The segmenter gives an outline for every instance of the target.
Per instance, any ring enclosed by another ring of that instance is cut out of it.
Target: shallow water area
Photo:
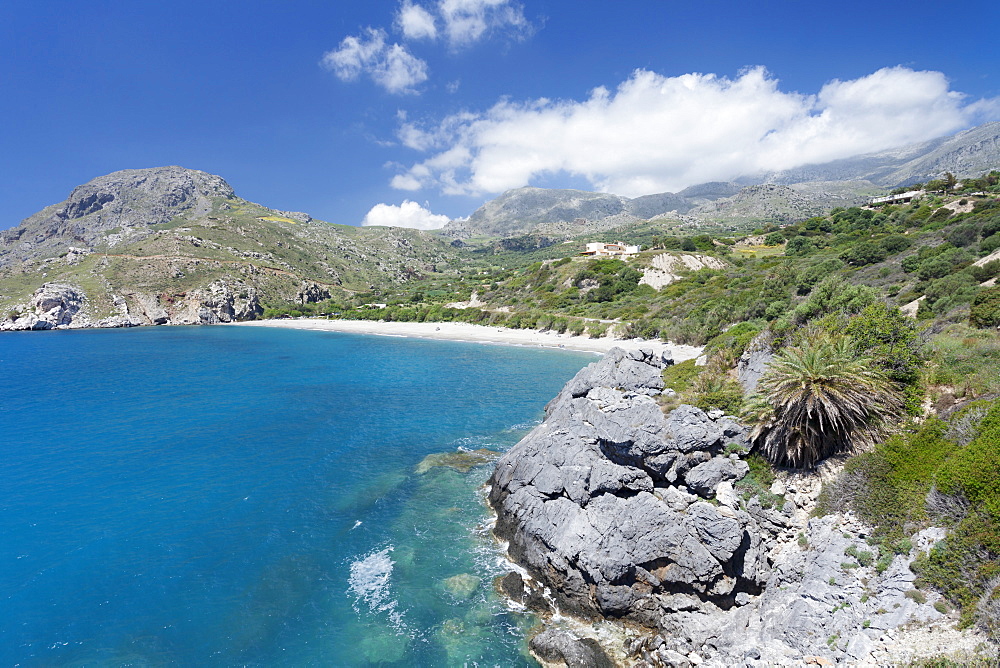
[[[484,528],[488,514],[477,493],[492,465],[475,465],[466,474],[450,466],[416,467],[429,454],[467,449],[506,450],[538,422],[543,406],[592,355],[547,350],[264,328],[178,327],[111,331],[5,333],[0,338],[0,635],[0,665],[480,665],[534,665],[523,652],[526,617],[511,612],[492,592],[492,578],[501,573],[497,549]]]

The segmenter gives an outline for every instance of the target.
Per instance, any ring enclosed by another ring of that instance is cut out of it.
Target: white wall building
[[[610,243],[595,242],[586,244],[586,250],[581,253],[581,255],[590,256],[597,256],[627,258],[640,252],[640,247],[626,245],[620,242]]]

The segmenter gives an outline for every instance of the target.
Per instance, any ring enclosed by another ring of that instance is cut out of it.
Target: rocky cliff
[[[822,474],[788,473],[768,491],[747,484],[747,430],[731,417],[682,405],[665,416],[655,398],[665,390],[660,371],[668,361],[647,352],[627,353],[617,349],[580,372],[546,408],[546,420],[500,460],[490,480],[489,501],[497,514],[495,534],[507,544],[508,556],[524,570],[500,579],[499,588],[516,602],[550,615],[558,612],[589,620],[619,620],[635,625],[609,646],[606,636],[588,634],[585,627],[550,621],[548,629],[531,640],[532,651],[547,665],[593,666],[784,665],[851,663],[893,663],[924,654],[944,653],[943,643],[971,650],[980,639],[953,630],[954,622],[935,593],[916,592],[909,562],[942,535],[927,529],[909,554],[881,555],[864,541],[868,530],[850,517],[809,518]],[[913,639],[928,628],[934,632],[922,640]]]
[[[731,419],[684,405],[665,416],[653,397],[663,391],[662,361],[644,353],[626,353],[618,349],[580,373],[548,407],[546,420],[500,461],[491,479],[490,501],[498,515],[496,534],[509,542],[511,557],[552,590],[560,608],[580,615],[622,618],[654,626],[664,613],[709,602],[728,608],[759,592],[770,571],[761,549],[763,537],[790,524],[783,512],[751,504],[742,509],[732,483],[747,475],[747,464],[723,449],[746,450],[746,430]]]

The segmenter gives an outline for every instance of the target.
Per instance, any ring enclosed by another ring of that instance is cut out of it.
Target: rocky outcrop
[[[948,608],[935,593],[915,590],[915,576],[909,567],[914,557],[944,535],[941,529],[926,530],[917,535],[911,554],[889,555],[880,565],[878,550],[866,543],[867,527],[850,517],[833,515],[809,520],[795,539],[780,542],[772,547],[773,570],[761,594],[730,610],[707,606],[662,616],[659,633],[639,639],[625,648],[635,665],[684,665],[684,661],[712,666],[798,666],[803,664],[828,665],[897,665],[919,657],[961,649],[973,650],[982,637],[960,635],[950,629],[953,622],[946,613]],[[907,626],[933,629],[948,641],[927,647],[916,647],[907,643]]]
[[[683,254],[662,253],[653,257],[651,261],[651,268],[642,269],[643,276],[639,280],[640,284],[649,285],[655,289],[659,289],[681,278],[685,274],[707,268],[716,269],[723,269],[729,266],[726,262],[715,257],[699,254]]]
[[[224,323],[255,319],[264,312],[259,300],[259,293],[255,287],[242,284],[231,285],[224,281],[215,281],[207,286],[181,295],[154,295],[139,293],[130,296],[128,313],[142,324],[157,325],[191,325]]]
[[[150,226],[169,222],[179,215],[202,216],[212,209],[213,200],[235,198],[234,190],[220,177],[200,171],[171,166],[148,169],[124,170],[96,178],[74,189],[65,201],[49,207],[22,221],[16,230],[0,239],[0,265],[65,250],[67,244],[84,243],[89,245],[104,239],[109,232],[116,229],[118,235],[134,240],[152,234]]]
[[[730,417],[712,418],[696,407],[680,406],[666,417],[653,397],[661,392],[663,360],[646,351],[628,353],[616,348],[601,360],[581,371],[546,408],[547,419],[501,459],[491,478],[489,499],[498,516],[495,533],[508,542],[511,559],[525,567],[536,585],[549,588],[559,608],[582,616],[620,618],[654,626],[669,611],[699,607],[705,601],[727,609],[760,590],[770,573],[761,544],[771,531],[789,523],[782,512],[740,507],[730,484],[747,474],[747,463],[724,453],[725,445],[736,444],[735,450],[746,451],[747,431]],[[715,493],[727,483],[726,492],[720,500]]]
[[[75,317],[85,305],[86,297],[79,287],[66,284],[46,283],[35,292],[27,306],[12,310],[0,325],[0,330],[44,330],[70,327]]]
[[[307,282],[302,284],[296,297],[297,301],[302,304],[313,303],[318,303],[330,299],[331,295],[328,288],[313,282]]]
[[[566,632],[550,629],[542,632],[532,638],[530,645],[531,652],[544,663],[548,665],[564,665],[568,668],[614,668],[614,664],[597,642],[590,638],[578,639]]]
[[[774,357],[770,332],[765,331],[752,340],[737,362],[736,368],[737,378],[746,393],[754,393],[760,379],[764,374]]]
[[[82,289],[77,286],[67,284],[47,283],[37,290],[27,305],[14,308],[0,324],[0,331],[128,327],[143,325],[178,325],[212,324],[254,319],[263,313],[256,288],[245,285],[231,285],[223,281],[215,281],[206,287],[177,296],[142,293],[114,297],[114,303],[119,313],[105,318],[93,319],[87,311],[87,298]]]
[[[533,652],[546,665],[604,665],[607,656],[614,664],[646,668],[667,666],[892,665],[957,649],[973,651],[983,637],[954,630],[955,617],[936,593],[919,590],[909,563],[945,534],[933,528],[917,534],[910,554],[884,554],[868,543],[869,529],[850,515],[810,516],[826,465],[818,473],[784,472],[768,490],[746,493],[748,464],[730,453],[747,450],[746,429],[729,417],[682,405],[665,416],[655,398],[662,392],[662,359],[648,352],[627,353],[617,349],[579,373],[546,408],[546,420],[500,460],[490,480],[489,500],[497,514],[495,531],[520,569],[496,580],[497,591],[527,608],[556,615],[558,621],[530,641]],[[625,620],[629,637],[608,643],[603,620]],[[568,633],[565,613],[601,624],[576,624]],[[604,655],[592,653],[596,637],[604,646]]]

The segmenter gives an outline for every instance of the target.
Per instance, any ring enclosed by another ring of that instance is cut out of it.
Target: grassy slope
[[[0,309],[25,302],[43,282],[68,282],[81,286],[90,298],[93,317],[111,313],[111,296],[138,292],[156,295],[180,295],[218,280],[253,285],[262,292],[265,303],[281,304],[293,299],[303,282],[321,284],[337,294],[369,289],[373,285],[392,285],[460,263],[455,250],[423,232],[393,228],[358,228],[313,221],[306,223],[275,215],[272,210],[241,200],[219,198],[210,214],[196,218],[180,216],[167,223],[151,227],[146,235],[128,243],[97,243],[92,254],[68,263],[64,257],[44,258],[25,266],[7,269],[0,277]]]

